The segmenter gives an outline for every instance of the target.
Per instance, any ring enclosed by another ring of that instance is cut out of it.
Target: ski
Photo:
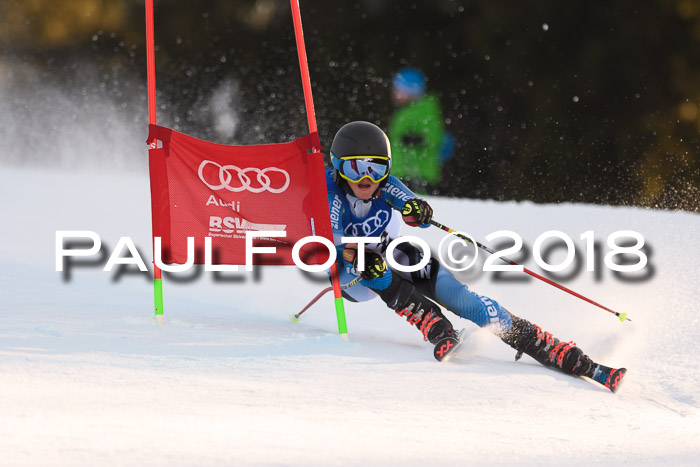
[[[591,370],[590,378],[608,388],[611,392],[616,393],[619,388],[623,378],[627,371],[627,369],[623,368],[617,369],[598,364],[596,364]]]
[[[462,339],[465,329],[458,331],[455,336],[442,338],[435,344],[433,353],[436,360],[441,362],[445,362],[449,360],[455,350],[459,348],[462,343]]]

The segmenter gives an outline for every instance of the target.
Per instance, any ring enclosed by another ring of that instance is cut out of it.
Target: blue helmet
[[[426,92],[426,79],[424,74],[419,70],[415,68],[403,68],[396,73],[392,82],[394,90],[402,93],[414,98],[419,98],[424,96]]]

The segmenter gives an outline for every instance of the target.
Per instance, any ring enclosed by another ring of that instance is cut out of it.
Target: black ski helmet
[[[367,121],[355,121],[346,124],[338,130],[333,140],[330,151],[332,163],[334,167],[334,179],[343,190],[348,190],[347,181],[338,175],[342,159],[348,157],[365,156],[369,158],[374,157],[386,159],[389,170],[391,166],[391,147],[387,135],[377,126]],[[376,197],[380,189],[386,185],[388,177],[385,177],[380,183],[377,191],[372,198]]]

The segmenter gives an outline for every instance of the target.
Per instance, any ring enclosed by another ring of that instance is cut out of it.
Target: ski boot
[[[394,275],[390,286],[384,290],[375,290],[384,302],[400,316],[405,317],[409,323],[415,325],[421,332],[426,340],[433,344],[446,337],[452,337],[456,335],[451,323],[444,317],[438,305],[426,298],[417,291],[411,282]]]
[[[433,304],[427,307],[420,302],[411,302],[409,305],[399,310],[394,310],[398,315],[406,318],[409,324],[414,324],[420,330],[423,335],[425,340],[433,344],[446,337],[456,337],[456,333],[451,324],[442,314],[439,308]]]
[[[527,354],[544,366],[557,369],[567,374],[579,376],[589,376],[593,363],[574,342],[563,342],[556,338],[550,333],[542,331],[540,327],[533,324],[526,320],[511,314],[512,324],[511,329],[501,335],[501,339],[517,351],[516,360],[520,359],[523,353]]]
[[[453,352],[459,348],[463,331],[457,332],[453,329],[452,325],[442,314],[438,308],[427,311],[421,309],[420,306],[415,307],[413,302],[408,307],[395,311],[399,316],[406,317],[408,322],[416,325],[423,334],[425,339],[434,345],[433,352],[434,358],[438,361],[447,361],[452,356]]]
[[[613,393],[618,390],[620,382],[627,371],[625,368],[617,369],[604,366],[594,362],[573,342],[563,342],[526,320],[511,314],[512,320],[512,328],[501,335],[501,339],[517,351],[515,359],[519,360],[524,352],[544,366],[556,369],[570,375],[588,377],[610,389]]]

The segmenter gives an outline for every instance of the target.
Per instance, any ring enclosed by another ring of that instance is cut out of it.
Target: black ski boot
[[[516,360],[520,358],[524,352],[546,367],[554,368],[571,375],[592,377],[596,364],[576,346],[575,342],[563,342],[556,338],[550,333],[542,331],[540,327],[533,324],[526,320],[511,314],[512,320],[512,328],[501,335],[501,339],[517,351]]]
[[[627,371],[625,368],[612,368],[594,362],[573,342],[563,342],[553,337],[550,333],[542,331],[540,327],[533,324],[528,321],[511,314],[513,325],[509,331],[501,335],[502,340],[518,351],[516,355],[516,361],[525,353],[547,367],[554,368],[571,375],[588,377],[601,384],[614,393],[619,389],[621,382]]]
[[[415,324],[424,336],[424,340],[428,341],[433,344],[437,344],[437,342],[446,337],[452,337],[457,338],[456,333],[451,324],[442,314],[439,308],[435,305],[426,309],[422,304],[413,302],[406,307],[399,310],[395,310],[398,315],[406,318],[410,324]]]
[[[433,344],[446,337],[452,337],[456,335],[452,325],[443,315],[438,305],[421,295],[409,281],[394,275],[390,286],[384,290],[375,290],[386,304],[400,316],[405,317],[410,324],[414,324],[422,332],[424,339]]]

